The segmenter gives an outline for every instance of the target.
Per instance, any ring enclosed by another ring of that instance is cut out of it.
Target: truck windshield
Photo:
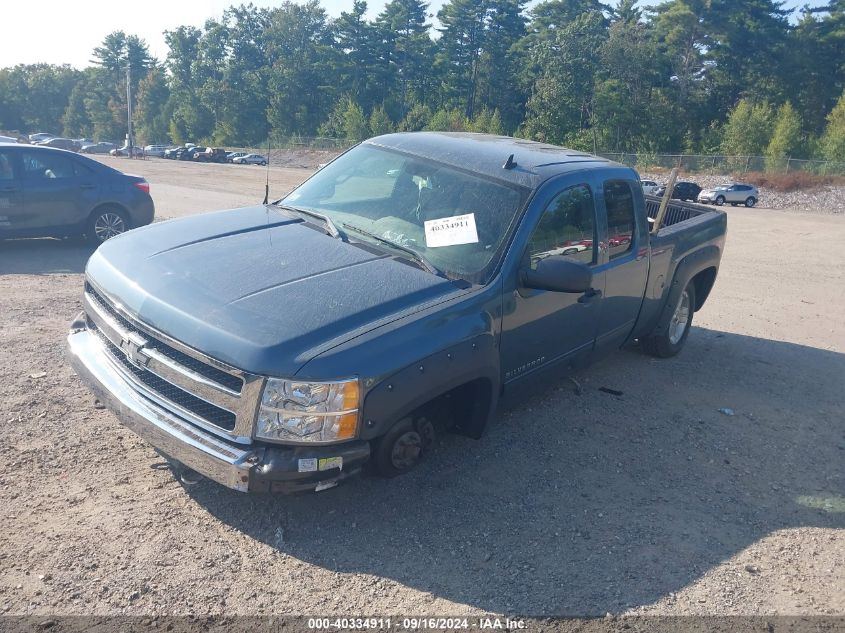
[[[485,283],[495,270],[526,195],[522,189],[467,173],[442,164],[364,144],[354,148],[325,167],[278,203],[327,215],[337,227],[347,226],[349,239],[368,242],[379,248],[390,249],[389,243],[397,244],[416,253],[450,278],[460,278],[475,283]]]

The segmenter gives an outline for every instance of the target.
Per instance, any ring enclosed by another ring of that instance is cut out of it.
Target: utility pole
[[[134,139],[132,119],[132,106],[131,83],[131,67],[127,59],[126,74],[127,111],[128,129],[126,143],[130,158],[134,158]]]

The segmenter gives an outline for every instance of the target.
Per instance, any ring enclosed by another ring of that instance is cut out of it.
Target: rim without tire
[[[394,444],[391,453],[391,462],[395,469],[402,471],[407,470],[414,466],[419,459],[422,451],[422,437],[415,431],[409,431],[398,438]]]
[[[689,292],[685,289],[673,315],[669,327],[669,340],[674,346],[681,340],[689,324],[690,311],[691,305]]]

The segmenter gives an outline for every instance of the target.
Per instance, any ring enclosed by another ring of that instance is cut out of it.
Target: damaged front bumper
[[[87,330],[74,327],[68,337],[71,365],[104,406],[114,412],[120,422],[169,458],[231,489],[247,492],[270,492],[291,493],[324,490],[359,472],[370,455],[369,442],[354,441],[332,446],[310,447],[288,447],[259,444],[243,445],[229,442],[191,424],[144,396],[126,379],[121,368],[112,361],[99,338]]]

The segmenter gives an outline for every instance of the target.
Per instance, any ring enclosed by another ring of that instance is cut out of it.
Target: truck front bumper
[[[143,396],[128,383],[108,355],[98,337],[87,330],[72,331],[68,338],[71,364],[76,372],[104,406],[114,412],[120,422],[169,458],[227,487],[244,492],[270,492],[293,493],[326,489],[359,472],[370,455],[369,442],[355,441],[332,446],[306,447],[290,447],[261,444],[242,445],[226,441],[191,424]]]

